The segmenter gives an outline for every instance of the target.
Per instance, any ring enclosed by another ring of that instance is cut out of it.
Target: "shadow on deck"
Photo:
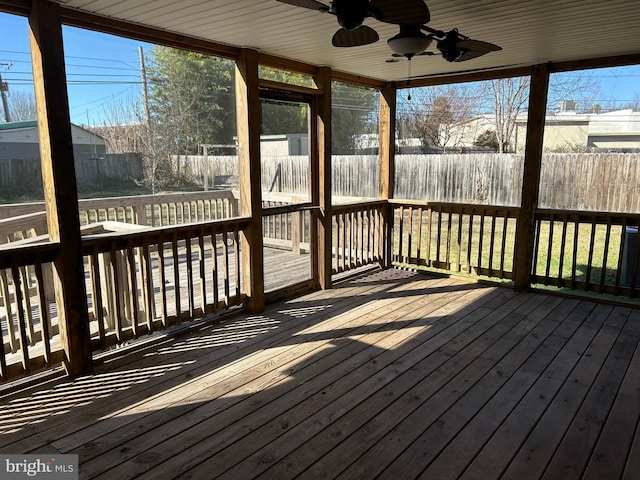
[[[640,348],[640,310],[541,294],[520,294],[508,289],[398,270],[385,270],[340,283],[334,288],[272,305],[261,315],[238,314],[217,325],[205,326],[187,336],[172,338],[129,352],[98,365],[95,374],[72,381],[60,379],[2,399],[0,451],[4,453],[78,453],[80,460],[80,478],[228,478],[232,479],[337,478],[443,479],[450,478],[636,478],[640,469]]]

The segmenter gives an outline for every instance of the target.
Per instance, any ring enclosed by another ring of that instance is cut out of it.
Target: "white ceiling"
[[[575,60],[640,53],[640,21],[637,1],[627,0],[480,0],[471,2],[467,0],[427,0],[432,19],[429,25],[440,30],[448,30],[455,27],[465,36],[499,45],[504,49],[467,62],[449,63],[440,57],[416,57],[412,63],[412,76],[418,76]],[[265,53],[318,65],[325,65],[339,71],[388,81],[399,80],[407,76],[407,62],[385,63],[391,52],[385,41],[398,32],[398,27],[369,19],[365,22],[379,33],[381,40],[372,45],[342,49],[331,46],[331,38],[338,25],[334,16],[269,0],[62,0],[62,4],[67,7],[230,45],[255,48]]]

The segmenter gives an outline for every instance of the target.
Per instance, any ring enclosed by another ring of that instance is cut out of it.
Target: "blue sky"
[[[111,107],[117,103],[141,97],[141,80],[138,48],[149,49],[149,44],[104,34],[68,27],[63,30],[67,71],[71,120],[77,124],[103,124]],[[22,17],[0,13],[0,73],[9,86],[9,92],[33,92],[27,20]],[[597,101],[605,109],[617,107],[635,101],[640,103],[640,66],[592,70],[587,73],[594,76],[601,86]],[[585,75],[585,72],[572,72],[564,75],[572,76]],[[7,69],[7,63],[13,64]]]
[[[63,30],[71,119],[75,124],[101,124],[106,112],[112,102],[140,96],[141,88],[140,65],[138,47],[142,46],[146,50],[151,46],[145,43],[68,27]],[[18,91],[33,93],[31,65],[29,46],[28,23],[26,18],[0,13],[0,73],[9,86],[9,93]],[[10,68],[6,68],[8,63],[12,64]]]

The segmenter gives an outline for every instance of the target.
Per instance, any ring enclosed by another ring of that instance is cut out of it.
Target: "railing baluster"
[[[118,253],[115,249],[115,244],[112,244],[110,252],[111,291],[114,302],[113,303],[115,312],[111,313],[113,321],[115,321],[115,331],[118,342],[122,342],[123,312],[122,297],[124,293],[119,287],[120,281],[120,263],[117,257]]]
[[[239,246],[240,242],[239,237],[239,231],[236,225],[233,230],[233,241],[235,269],[235,281],[236,299],[239,299],[241,294],[241,285],[240,262],[240,257]]]
[[[458,212],[457,237],[457,243],[456,250],[457,248],[456,259],[456,271],[461,273],[461,261],[462,239],[462,231],[463,213],[462,209]]]
[[[159,282],[161,309],[161,321],[164,328],[168,325],[168,310],[167,303],[166,280],[166,270],[165,259],[164,244],[162,236],[160,234],[158,241],[158,260]]]
[[[0,288],[2,292],[2,296],[4,300],[4,304],[6,316],[6,321],[10,348],[12,353],[17,352],[19,347],[13,320],[13,311],[8,279],[6,270],[2,269],[0,272]],[[15,294],[15,287],[14,292]]]
[[[447,231],[445,248],[446,248],[445,264],[447,270],[451,270],[452,263],[451,260],[451,250],[452,228],[452,218],[453,214],[450,210],[447,214],[447,223],[446,227]]]
[[[618,261],[615,282],[614,286],[616,295],[620,294],[621,280],[621,273],[622,273],[624,257],[623,254],[625,250],[626,238],[627,219],[623,218],[621,225],[620,242],[620,246],[618,254]]]
[[[139,335],[139,301],[138,292],[137,267],[132,242],[129,240],[127,247],[127,260],[129,275],[129,286],[128,284],[129,297],[128,304],[131,308],[130,317],[133,334],[136,339]]]
[[[33,316],[30,293],[31,281],[30,273],[27,267],[21,266],[23,267],[19,267],[19,272],[24,286],[23,305],[25,316],[27,337],[30,345],[35,345],[35,336]]]
[[[532,267],[534,276],[537,272],[537,261],[539,257],[539,251],[541,240],[541,230],[542,218],[534,218],[534,231],[533,260]]]
[[[550,270],[552,258],[553,247],[554,225],[554,218],[553,214],[550,214],[548,235],[549,235],[547,247],[547,254],[545,272],[544,284],[547,285],[549,284],[550,274]]]
[[[223,254],[224,294],[224,298],[225,306],[230,306],[230,282],[229,261],[228,234],[226,228],[222,233],[223,245]]]
[[[474,208],[472,208],[469,217],[469,224],[467,238],[468,238],[467,247],[467,254],[466,258],[467,266],[467,273],[471,275],[472,269],[472,255],[473,235],[474,213]]]
[[[42,345],[43,357],[46,365],[49,365],[51,361],[50,328],[50,321],[51,323],[48,301],[46,295],[44,278],[41,260],[40,256],[38,255],[34,264],[34,271],[36,280],[38,307],[40,316]],[[1,343],[1,333],[0,335],[0,345]]]
[[[404,207],[400,205],[399,212],[398,238],[398,252],[397,261],[404,263],[403,247],[404,227]]]
[[[436,256],[435,263],[438,268],[441,268],[440,261],[441,246],[442,236],[442,206],[438,206],[438,211],[437,236],[436,251]]]
[[[429,205],[427,215],[427,227],[426,250],[426,266],[432,266],[431,257],[431,248],[432,226],[432,207]]]
[[[217,233],[212,233],[210,238],[212,251],[212,265],[213,287],[213,299],[214,309],[218,309],[219,297],[218,265],[217,252]]]
[[[559,284],[562,284],[564,267],[564,260],[566,248],[567,236],[567,232],[568,218],[565,213],[562,217],[562,226],[561,241],[559,258],[558,275]]]
[[[153,277],[153,268],[149,245],[146,240],[142,248],[142,255],[143,257],[142,268],[144,300],[146,307],[146,318],[148,333],[153,332],[153,323],[155,316],[155,297]]]
[[[189,318],[193,318],[195,314],[194,282],[193,277],[193,266],[191,238],[189,235],[185,240],[186,272],[187,287],[188,299],[188,308]]]
[[[412,241],[413,219],[413,207],[409,206],[407,213],[408,217],[407,225],[408,223],[407,230],[407,250],[406,263],[411,264],[412,256],[411,258],[412,248]]]
[[[603,293],[605,285],[606,279],[607,267],[609,250],[612,224],[611,221],[611,217],[607,217],[606,229],[604,247],[602,267],[601,272],[601,276],[599,288],[599,293]]]
[[[175,312],[176,322],[180,323],[182,318],[181,297],[180,267],[179,256],[179,245],[177,232],[173,232],[171,244],[173,264],[174,284],[174,296]]]
[[[27,331],[24,304],[24,300],[25,294],[23,290],[23,286],[26,290],[28,296],[28,286],[25,282],[26,278],[21,278],[20,269],[17,265],[14,264],[11,269],[14,288],[14,294],[18,326],[20,338],[20,346],[22,366],[24,372],[28,373],[30,370],[29,345],[27,337]]]
[[[102,292],[103,292],[102,279],[99,262],[99,254],[95,245],[93,251],[90,255],[89,259],[90,265],[90,274],[92,293],[94,316],[97,322],[101,349],[106,347],[105,334],[105,319]]]
[[[595,216],[591,216],[591,227],[589,249],[587,267],[586,275],[585,279],[586,287],[586,291],[591,291],[591,275],[593,267],[593,260],[595,245],[596,229],[597,225]]]
[[[207,289],[206,280],[205,257],[206,256],[204,239],[205,235],[204,228],[200,228],[198,235],[198,250],[199,270],[200,290],[199,288],[200,300],[200,304],[203,315],[207,312],[206,305],[207,307]],[[204,210],[204,204],[203,207]]]
[[[576,288],[577,257],[578,251],[579,229],[580,227],[579,219],[579,215],[574,215],[574,235],[573,242],[572,265],[571,286],[572,290]]]
[[[490,239],[489,262],[489,275],[492,276],[494,275],[494,256],[496,236],[496,212],[494,211],[491,216],[491,228]]]
[[[482,207],[480,217],[479,233],[478,248],[478,260],[477,265],[478,271],[481,271],[483,267],[483,249],[484,229],[486,209]]]
[[[507,209],[503,218],[502,233],[501,242],[500,265],[500,270],[499,277],[504,279],[505,275],[505,256],[506,252],[508,224],[509,212]]]

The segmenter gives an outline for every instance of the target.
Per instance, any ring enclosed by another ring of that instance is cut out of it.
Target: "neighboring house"
[[[0,159],[25,160],[32,160],[40,158],[38,129],[36,120],[32,121],[25,121],[4,123],[0,123]],[[74,124],[71,124],[74,153],[76,156],[80,154],[89,155],[101,155],[106,153],[106,141],[100,136]]]
[[[260,149],[261,155],[268,156],[308,155],[308,134],[282,134],[280,135],[261,135],[260,144]]]
[[[548,115],[545,120],[545,129],[544,146],[545,150],[554,151],[565,149],[569,151],[576,147],[601,150],[614,150],[620,152],[636,151],[640,149],[640,112],[629,109],[600,113],[592,113],[586,114],[573,111],[561,111],[553,115]],[[514,140],[515,151],[524,152],[524,142],[526,131],[526,113],[517,121],[518,127]]]

